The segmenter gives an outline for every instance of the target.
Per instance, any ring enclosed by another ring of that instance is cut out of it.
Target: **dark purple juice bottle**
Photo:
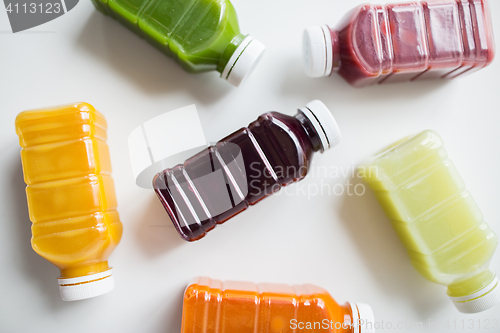
[[[182,165],[178,165],[157,174],[153,181],[154,189],[182,238],[188,241],[194,241],[201,238],[217,224],[221,224],[284,186],[302,179],[306,176],[313,153],[319,151],[323,152],[336,145],[340,140],[340,131],[331,113],[322,102],[315,100],[300,109],[294,117],[275,112],[265,113],[248,126],[235,132],[190,158]]]
[[[494,43],[490,12],[487,0],[432,0],[383,5],[363,5],[354,9],[345,16],[335,29],[325,26],[310,27],[304,31],[304,64],[307,75],[313,77],[328,76],[335,71],[353,86],[360,87],[372,84],[436,78],[454,78],[465,73],[470,73],[491,63],[494,57]]]

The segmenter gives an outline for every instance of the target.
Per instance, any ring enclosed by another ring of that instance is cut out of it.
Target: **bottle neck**
[[[99,273],[110,269],[107,261],[103,261],[98,263],[86,266],[73,267],[63,268],[60,269],[61,274],[61,278],[71,278],[83,276],[91,274]]]
[[[309,120],[303,113],[299,111],[294,117],[298,120],[301,126],[304,130],[309,138],[314,152],[318,152],[322,149],[321,140],[319,136],[315,130],[313,125]]]
[[[454,282],[448,286],[448,295],[452,297],[460,297],[467,296],[475,292],[484,288],[492,282],[495,278],[496,274],[490,270],[486,270],[472,277],[458,281]]]
[[[240,44],[242,43],[246,36],[240,33],[233,38],[223,53],[220,59],[216,69],[218,72],[222,74],[225,68],[229,62],[234,53]]]
[[[340,45],[339,32],[335,30],[329,28],[331,37],[332,45],[332,72],[337,72],[340,68],[341,63],[340,50]]]

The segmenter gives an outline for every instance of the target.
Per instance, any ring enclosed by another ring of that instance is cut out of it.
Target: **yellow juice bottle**
[[[360,167],[359,171],[375,193],[407,250],[414,266],[423,276],[432,281],[448,286],[448,293],[458,310],[465,313],[473,313],[486,310],[500,302],[500,290],[496,274],[489,269],[489,264],[498,243],[498,238],[486,223],[477,205],[465,185],[454,165],[449,159],[440,137],[436,132],[428,130],[395,144],[366,164]]]
[[[17,116],[15,124],[21,147],[21,154],[30,219],[33,223],[32,228],[32,247],[41,256],[60,268],[62,274],[58,279],[62,300],[70,301],[94,297],[108,292],[115,287],[111,269],[108,264],[108,257],[120,241],[122,230],[122,225],[118,215],[108,147],[106,143],[106,122],[103,116],[88,103],[78,103],[58,107],[24,111]]]

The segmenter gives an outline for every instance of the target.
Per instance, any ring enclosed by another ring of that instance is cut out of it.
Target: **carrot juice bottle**
[[[19,114],[16,119],[16,129],[22,149],[21,154],[30,219],[33,223],[31,243],[34,251],[61,269],[61,275],[58,280],[62,299],[68,301],[78,300],[97,296],[111,291],[114,286],[112,271],[108,264],[108,257],[120,241],[122,230],[122,225],[118,215],[108,147],[106,143],[106,122],[103,116],[86,102],[56,107],[25,111]]]
[[[192,157],[183,164],[156,174],[153,183],[154,189],[182,238],[188,241],[194,241],[203,237],[218,224],[222,223],[287,185],[303,179],[307,174],[312,155],[316,152],[323,152],[338,144],[340,140],[340,132],[336,122],[329,110],[322,102],[315,100],[301,108],[294,117],[276,112],[265,113],[247,127],[242,128]]]
[[[368,304],[348,302],[342,305],[338,304],[325,289],[312,285],[296,285],[292,286],[281,284],[239,282],[231,281],[224,282],[203,277],[195,279],[186,289],[184,296],[181,333],[220,333],[224,332],[253,333],[287,333],[297,332],[362,333],[374,333],[374,316],[371,308]]]
[[[487,0],[433,0],[398,4],[378,5],[369,4],[357,7],[347,14],[334,30],[327,25],[311,27],[304,31],[304,64],[307,75],[313,77],[329,76],[335,71],[353,86],[360,87],[372,84],[433,78],[454,78],[465,73],[470,73],[491,63],[494,57],[494,43],[490,12]]]

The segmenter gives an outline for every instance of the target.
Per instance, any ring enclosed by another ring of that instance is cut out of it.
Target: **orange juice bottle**
[[[186,289],[184,297],[181,333],[221,333],[225,332],[252,333],[324,332],[337,333],[374,333],[374,319],[371,307],[362,303],[346,303],[340,306],[325,289],[312,285],[296,285],[292,286],[281,284],[238,282],[230,281],[224,282],[202,277],[194,280]]]
[[[16,119],[16,129],[22,149],[21,154],[30,219],[33,223],[31,243],[34,251],[61,269],[61,275],[58,280],[62,299],[68,301],[78,300],[97,296],[108,292],[114,288],[114,280],[107,259],[119,242],[122,234],[122,226],[118,215],[108,147],[106,143],[106,122],[103,116],[88,103],[78,103],[51,108],[25,111],[19,114]]]

